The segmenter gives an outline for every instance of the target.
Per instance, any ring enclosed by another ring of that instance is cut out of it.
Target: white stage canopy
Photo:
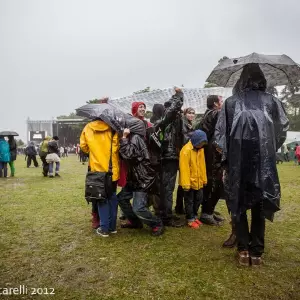
[[[130,114],[132,102],[144,102],[147,107],[146,111],[152,111],[153,105],[156,103],[164,104],[175,93],[174,88],[168,88],[164,89],[159,89],[144,93],[138,94],[133,94],[129,96],[118,98],[113,98],[109,100],[111,104],[124,111]],[[206,102],[207,96],[212,95],[217,95],[221,96],[225,99],[232,95],[232,88],[213,87],[215,88],[182,88],[184,95],[184,103],[183,108],[192,107],[194,108],[197,114],[203,114],[206,109]]]

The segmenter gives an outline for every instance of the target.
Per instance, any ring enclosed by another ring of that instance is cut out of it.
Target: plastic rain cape
[[[216,127],[215,136],[215,142],[222,150],[222,160],[226,167],[228,177],[226,181],[228,194],[228,205],[232,216],[238,219],[241,213],[254,206],[257,202],[261,202],[265,217],[272,221],[275,212],[279,210],[280,202],[280,185],[276,165],[276,151],[284,143],[289,122],[281,103],[278,99],[267,93],[265,93],[266,83],[265,79],[258,65],[251,64],[244,67],[241,77],[235,86],[233,96],[227,99],[221,110]]]

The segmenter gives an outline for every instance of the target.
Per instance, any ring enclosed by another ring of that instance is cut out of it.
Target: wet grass
[[[229,222],[219,228],[203,226],[200,230],[167,228],[166,234],[159,238],[151,237],[148,230],[119,230],[117,235],[104,239],[95,235],[91,228],[90,215],[91,207],[86,205],[83,195],[84,179],[87,166],[81,166],[74,156],[62,160],[62,178],[42,178],[41,168],[25,168],[24,157],[19,157],[16,163],[17,178],[0,180],[0,229],[0,288],[15,287],[23,284],[29,287],[55,288],[55,295],[31,296],[45,299],[154,299],[300,299],[300,231],[299,226],[300,204],[300,167],[295,167],[292,163],[279,166],[283,197],[282,202],[282,209],[276,216],[274,223],[267,222],[265,264],[259,268],[247,268],[238,266],[235,259],[235,251],[220,248],[230,231]],[[221,202],[217,209],[227,216],[225,204]],[[30,295],[24,296],[9,296],[14,299],[31,299]]]

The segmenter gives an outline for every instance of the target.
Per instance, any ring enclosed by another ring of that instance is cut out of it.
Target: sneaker
[[[152,228],[152,235],[155,236],[159,236],[163,234],[165,229],[164,226],[159,226]]]
[[[201,215],[200,220],[203,224],[214,226],[220,226],[220,222],[216,221],[214,217],[212,216],[214,215],[209,215],[205,214],[207,215]]]
[[[238,261],[240,265],[245,266],[250,266],[250,261],[249,252],[247,251],[239,251],[238,254]]]
[[[58,174],[60,173],[55,173],[55,177],[62,177]]]
[[[199,228],[199,224],[195,221],[190,221],[192,222],[188,222],[188,227],[195,229],[198,229]]]
[[[196,218],[195,221],[199,226],[202,225],[203,225],[201,221],[200,220]]]
[[[107,232],[105,232],[99,227],[96,231],[97,234],[103,237],[109,237],[109,233]]]
[[[225,220],[225,219],[220,213],[215,211],[213,214],[213,218],[218,222],[224,222]]]
[[[177,228],[182,227],[185,225],[184,222],[181,221],[181,219],[177,220],[177,221],[173,219],[169,220],[163,220],[163,225],[167,227],[173,227]]]
[[[117,232],[117,230],[109,230],[109,233],[114,234],[118,233]]]
[[[234,233],[231,233],[230,237],[223,243],[222,247],[227,248],[231,248],[235,247],[237,243],[236,236]]]
[[[49,175],[49,178],[54,178],[54,176],[53,175]]]
[[[258,266],[262,265],[262,258],[260,257],[256,257],[252,256],[250,257],[251,265],[254,266]]]
[[[143,228],[143,224],[139,223],[141,224],[134,224],[129,221],[127,223],[121,224],[121,228],[135,229],[139,229]]]

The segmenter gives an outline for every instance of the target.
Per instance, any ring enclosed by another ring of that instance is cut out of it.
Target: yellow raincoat
[[[199,190],[203,188],[203,186],[207,184],[206,166],[205,161],[204,149],[195,149],[190,140],[182,149],[180,153],[179,168],[180,166],[180,184],[184,190],[188,190],[192,189],[195,190]]]
[[[110,156],[112,132],[110,126],[102,121],[98,120],[88,123],[83,130],[80,139],[80,146],[83,152],[89,153],[89,163],[92,173],[93,171],[104,172],[108,172]],[[119,140],[118,135],[116,132],[113,137],[112,152],[112,170],[113,174],[112,179],[113,181],[117,181],[120,175],[119,158]]]

